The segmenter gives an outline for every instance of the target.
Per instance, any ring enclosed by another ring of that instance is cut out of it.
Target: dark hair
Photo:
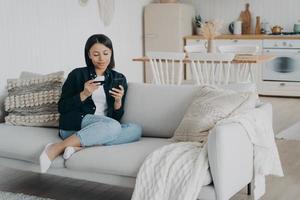
[[[92,46],[97,43],[103,44],[105,46],[111,50],[111,57],[110,62],[108,66],[108,69],[111,69],[115,67],[114,54],[112,43],[112,42],[108,37],[103,34],[95,34],[91,36],[90,36],[87,41],[85,45],[85,60],[88,67],[94,67],[94,66],[91,59],[89,57],[89,51]]]

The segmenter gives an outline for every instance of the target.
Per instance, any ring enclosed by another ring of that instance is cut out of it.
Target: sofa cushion
[[[176,130],[172,139],[175,141],[192,141],[201,142],[205,143],[207,140],[207,136],[210,129],[220,120],[224,119],[237,110],[241,111],[244,110],[248,110],[254,108],[256,99],[256,94],[252,92],[237,92],[230,90],[226,90],[219,88],[211,86],[201,86],[197,91],[194,99],[184,116],[179,126]]]
[[[197,88],[196,86],[188,85],[179,86],[173,85],[160,85],[136,83],[129,83],[125,106],[125,112],[121,122],[133,122],[138,124],[142,126],[143,130],[143,136],[168,138],[172,137],[181,120],[183,117],[186,110],[190,104],[193,98],[195,92]]]
[[[142,137],[140,141],[125,144],[109,146],[104,146],[90,147],[73,154],[71,158],[65,162],[66,167],[73,170],[90,172],[110,174],[133,177],[136,177],[139,169],[146,157],[155,150],[163,146],[171,143],[169,139],[155,138],[150,138]]]
[[[14,126],[1,123],[0,126],[0,157],[15,159],[21,160],[34,163],[39,164],[39,157],[44,147],[48,143],[62,141],[58,136],[58,129],[50,128],[25,127],[23,126]],[[60,155],[53,163],[52,166],[57,168],[64,167],[64,161]]]
[[[5,100],[5,111],[9,113],[5,118],[6,123],[16,125],[35,126],[58,127],[58,122],[59,116],[57,108],[58,108],[57,103],[59,99],[64,78],[63,76],[64,72],[64,71],[53,73],[52,74],[42,75],[28,76],[29,73],[23,73],[20,79],[7,79],[8,96]]]

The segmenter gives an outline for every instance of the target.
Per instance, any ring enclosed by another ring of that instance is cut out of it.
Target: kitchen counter
[[[249,34],[237,35],[226,34],[218,36],[214,39],[226,39],[239,40],[243,39],[248,40],[254,39],[253,40],[274,39],[278,39],[283,40],[281,39],[292,40],[300,40],[300,35],[274,35],[256,34]],[[192,35],[184,37],[184,40],[191,39],[206,39],[202,36],[200,35]]]

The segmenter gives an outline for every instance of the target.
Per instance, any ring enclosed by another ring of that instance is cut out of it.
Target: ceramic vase
[[[214,39],[208,39],[207,42],[207,53],[215,53],[216,52],[215,41]]]
[[[196,33],[197,35],[201,35],[201,27],[196,27]]]

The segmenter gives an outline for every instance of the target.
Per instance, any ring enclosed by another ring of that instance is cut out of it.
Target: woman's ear
[[[88,56],[91,60],[90,52],[88,52]]]

